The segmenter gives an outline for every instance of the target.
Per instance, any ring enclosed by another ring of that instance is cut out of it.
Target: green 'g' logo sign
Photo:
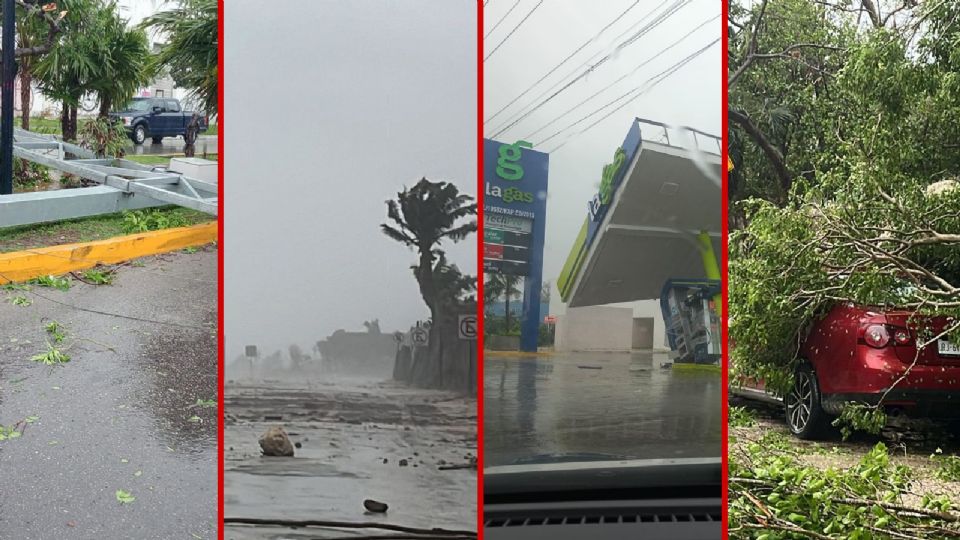
[[[533,144],[525,141],[518,141],[511,145],[501,145],[498,152],[499,154],[496,171],[497,175],[506,180],[514,181],[522,179],[524,172],[523,168],[519,163],[522,153],[521,148],[531,148]]]

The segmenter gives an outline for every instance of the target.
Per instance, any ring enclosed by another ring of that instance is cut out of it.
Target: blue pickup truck
[[[134,98],[124,106],[122,110],[110,114],[110,116],[122,122],[128,134],[136,145],[142,145],[149,136],[156,145],[160,143],[164,137],[183,136],[194,114],[193,112],[183,111],[179,100],[170,98],[146,97],[142,98]],[[200,116],[199,132],[207,131],[208,123],[206,117]]]

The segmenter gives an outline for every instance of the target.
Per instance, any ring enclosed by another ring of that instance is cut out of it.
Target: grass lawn
[[[130,225],[125,216],[128,212],[123,212],[72,220],[0,229],[0,253],[31,249],[48,246],[105,239],[138,232],[130,229]],[[168,206],[155,209],[148,209],[137,211],[142,213],[155,212],[169,219],[173,226],[188,226],[215,220],[216,218],[208,214],[180,207]]]

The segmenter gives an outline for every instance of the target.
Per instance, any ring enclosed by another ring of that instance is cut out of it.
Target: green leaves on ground
[[[945,496],[927,495],[918,502],[903,500],[915,480],[909,467],[891,463],[887,448],[879,442],[853,467],[821,469],[803,464],[786,451],[771,451],[770,446],[776,446],[776,441],[769,441],[765,435],[756,442],[742,445],[743,451],[730,454],[729,513],[730,538],[766,538],[770,540],[807,538],[860,539],[904,537],[917,538],[942,538],[960,535],[960,509]]]
[[[7,301],[16,306],[26,307],[32,305],[32,300],[25,296],[19,295],[15,295],[17,296],[8,297]]]
[[[98,267],[93,269],[89,269],[84,272],[84,277],[91,283],[95,285],[111,285],[115,276],[115,269],[109,269],[105,270]]]
[[[122,504],[127,504],[131,503],[135,501],[135,497],[131,493],[121,489],[115,491],[116,500]]]
[[[47,351],[38,354],[31,357],[31,360],[46,365],[58,365],[66,363],[70,361],[70,356],[52,344],[48,344]]]
[[[68,278],[60,276],[47,275],[45,276],[41,276],[32,280],[31,283],[44,287],[55,288],[59,290],[65,291],[70,289],[71,283]]]
[[[62,343],[65,338],[66,334],[66,330],[61,324],[56,321],[52,321],[45,325],[45,330],[54,342],[56,344]]]

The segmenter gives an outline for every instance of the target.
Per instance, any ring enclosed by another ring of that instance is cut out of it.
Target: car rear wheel
[[[133,141],[137,145],[142,145],[145,141],[147,134],[145,126],[142,124],[135,126],[131,137]]]
[[[821,396],[818,383],[815,374],[809,366],[803,366],[796,373],[793,387],[785,399],[786,422],[791,432],[800,439],[813,439],[823,434],[828,424],[829,417],[821,407]]]

